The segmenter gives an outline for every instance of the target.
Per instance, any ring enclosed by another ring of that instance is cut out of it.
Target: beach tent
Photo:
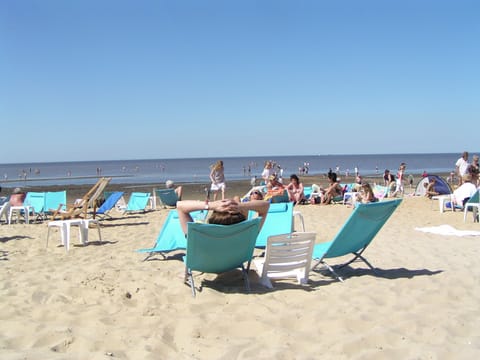
[[[419,196],[423,196],[425,195],[425,191],[426,189],[424,184],[427,184],[430,180],[430,179],[434,178],[436,179],[435,190],[437,192],[441,195],[446,194],[451,194],[452,190],[450,186],[445,179],[444,179],[437,175],[428,175],[420,180],[417,185],[415,191],[415,195]]]

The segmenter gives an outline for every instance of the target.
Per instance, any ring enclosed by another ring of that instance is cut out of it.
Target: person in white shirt
[[[459,185],[461,185],[463,176],[466,174],[468,166],[469,166],[468,160],[469,154],[467,151],[464,151],[461,157],[457,160],[455,164],[456,168],[456,172],[459,177]]]
[[[477,190],[476,186],[472,183],[472,176],[469,174],[467,174],[463,176],[463,184],[455,190],[454,189],[453,196],[453,200],[455,204],[461,207],[465,206],[464,205],[464,201],[468,198],[472,197],[476,191]]]

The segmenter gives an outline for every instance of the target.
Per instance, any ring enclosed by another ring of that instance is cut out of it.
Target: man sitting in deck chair
[[[174,189],[175,192],[177,196],[179,202],[182,198],[182,186],[179,186],[175,187],[175,185],[173,181],[171,180],[167,180],[166,183],[166,188],[169,189]]]

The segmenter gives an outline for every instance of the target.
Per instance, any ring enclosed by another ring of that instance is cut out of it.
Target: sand
[[[113,220],[103,222],[101,229],[103,241],[99,242],[97,233],[91,229],[87,246],[79,244],[76,233],[71,234],[73,245],[68,254],[60,244],[58,231],[54,231],[46,248],[47,223],[0,225],[0,359],[370,359],[473,359],[480,355],[480,301],[479,236],[447,236],[416,231],[415,227],[429,227],[447,224],[457,229],[480,231],[480,226],[469,217],[465,224],[461,212],[440,213],[436,202],[422,197],[405,196],[401,205],[379,233],[364,255],[378,268],[377,275],[359,263],[343,271],[345,282],[341,283],[324,272],[311,270],[309,284],[302,286],[291,280],[275,282],[273,291],[260,286],[253,265],[249,275],[253,291],[246,294],[239,270],[220,275],[195,273],[195,282],[203,287],[195,299],[183,281],[184,268],[179,251],[166,260],[157,257],[150,261],[143,261],[144,255],[134,251],[153,245],[169,210],[160,208],[141,214],[124,215],[116,213]],[[331,240],[353,209],[343,205],[304,205],[295,207],[303,214],[307,231],[316,231],[318,242]],[[202,197],[201,188],[187,190],[187,197]],[[329,263],[334,264],[343,259],[332,259]]]

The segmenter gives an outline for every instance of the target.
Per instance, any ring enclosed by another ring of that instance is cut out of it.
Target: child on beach
[[[377,202],[379,201],[377,197],[375,196],[372,188],[370,184],[368,183],[363,183],[361,186],[360,190],[357,195],[357,202],[366,203]]]

